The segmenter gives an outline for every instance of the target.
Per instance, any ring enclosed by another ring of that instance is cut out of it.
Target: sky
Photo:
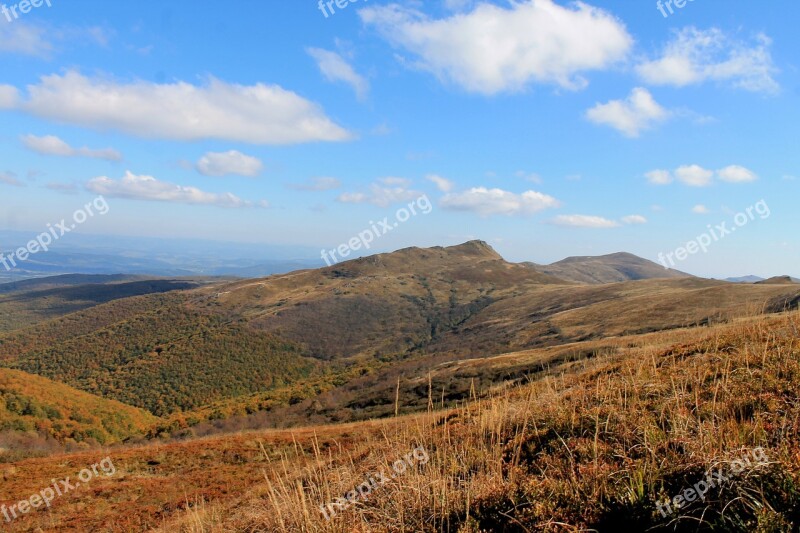
[[[273,245],[340,252],[336,260],[411,246],[453,245],[472,239],[484,239],[508,260],[548,263],[570,256],[630,252],[693,274],[713,277],[800,274],[798,191],[800,187],[800,74],[798,68],[800,2],[776,0],[769,3],[698,0],[575,3],[551,0],[395,2],[371,0],[333,2],[241,0],[232,3],[175,1],[120,2],[37,0],[31,4],[6,0],[0,8],[0,230],[38,234],[102,197],[109,208],[73,227],[72,234],[205,240],[251,245],[254,253]]]

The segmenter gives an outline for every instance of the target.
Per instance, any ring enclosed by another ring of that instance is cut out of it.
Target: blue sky
[[[510,261],[552,262],[570,255],[596,255],[625,250],[653,260],[688,242],[763,200],[769,207],[769,217],[756,216],[733,234],[677,264],[675,268],[706,276],[800,274],[797,201],[800,184],[800,78],[797,61],[799,3],[786,0],[762,3],[697,0],[661,12],[654,1],[573,3],[545,0],[477,2],[462,0],[398,3],[360,0],[325,16],[313,0],[278,1],[121,3],[53,0],[23,13],[15,0],[4,0],[9,15],[0,14],[0,230],[39,232],[102,194],[111,208],[102,218],[92,218],[75,231],[92,234],[208,240],[332,249],[425,194],[434,210],[411,218],[374,242],[373,252],[412,246],[451,245],[475,238],[485,239]]]

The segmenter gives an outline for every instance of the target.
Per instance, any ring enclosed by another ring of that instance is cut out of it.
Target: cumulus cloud
[[[758,180],[758,175],[746,168],[738,165],[732,165],[716,171],[720,180],[731,183],[743,183],[752,182]]]
[[[675,169],[675,177],[681,182],[687,185],[695,187],[703,187],[711,185],[713,180],[714,172],[706,169],[698,165],[685,165]]]
[[[674,179],[670,171],[666,170],[654,170],[646,173],[645,176],[647,178],[648,182],[654,185],[667,185],[672,183]]]
[[[102,130],[112,129],[140,137],[187,141],[214,139],[260,144],[291,144],[318,141],[342,141],[351,138],[350,133],[330,120],[319,106],[277,85],[256,84],[248,86],[228,83],[212,78],[202,85],[194,85],[184,82],[161,84],[144,81],[123,83],[107,79],[86,77],[74,70],[61,75],[56,74],[42,77],[39,84],[27,86],[27,98],[14,101],[10,107],[53,121]]]
[[[620,227],[619,223],[599,216],[583,215],[562,215],[555,217],[551,222],[556,225],[569,227],[590,228],[597,228],[602,229]]]
[[[206,153],[196,164],[197,171],[206,176],[220,177],[228,175],[237,175],[249,177],[254,177],[259,175],[263,168],[263,163],[257,158],[247,155],[235,150],[220,153],[212,152]]]
[[[12,109],[18,105],[19,99],[19,92],[16,87],[8,85],[0,85],[0,110],[7,109]]]
[[[570,89],[580,89],[587,83],[581,73],[606,69],[627,56],[633,41],[623,23],[606,11],[581,2],[565,7],[550,0],[527,0],[513,3],[506,8],[482,1],[468,12],[451,14],[445,18],[435,19],[411,7],[395,4],[368,7],[358,12],[364,24],[375,28],[393,45],[415,55],[412,66],[431,72],[441,80],[451,82],[468,91],[489,95],[522,89],[531,84],[551,84]]]
[[[624,217],[621,219],[624,224],[633,225],[637,225],[646,224],[647,220],[645,216],[639,215],[630,215]]]
[[[711,81],[728,84],[736,88],[754,92],[773,93],[779,91],[779,84],[773,77],[776,72],[770,52],[771,40],[763,34],[756,36],[754,44],[733,39],[717,28],[706,30],[700,30],[694,27],[687,27],[675,32],[671,41],[666,45],[659,58],[641,63],[637,67],[638,74],[646,82],[653,85],[670,85],[680,87]]]
[[[518,194],[497,188],[491,189],[483,187],[477,187],[461,192],[448,194],[443,197],[440,203],[443,208],[458,211],[473,212],[481,216],[486,217],[493,215],[529,215],[550,208],[560,207],[560,202],[551,196],[531,190]]]
[[[151,176],[141,175],[136,175],[128,171],[123,178],[116,180],[103,176],[91,179],[86,186],[89,191],[111,197],[138,200],[160,201],[200,205],[210,205],[228,208],[254,207],[253,203],[241,199],[231,193],[216,193],[206,192],[194,187],[179,185],[161,181]],[[260,201],[259,206],[264,207],[265,203]]]
[[[21,141],[25,147],[39,154],[64,157],[82,157],[106,160],[111,161],[120,161],[123,159],[122,155],[119,151],[110,148],[102,149],[91,149],[86,147],[74,148],[58,137],[50,135],[44,136],[26,135],[21,137]]]
[[[667,185],[671,183],[676,179],[680,182],[686,185],[696,187],[703,187],[711,185],[714,181],[715,176],[722,181],[730,183],[746,183],[755,181],[759,179],[757,174],[751,170],[739,165],[731,165],[716,171],[709,170],[698,165],[695,164],[691,165],[685,165],[678,168],[673,172],[666,170],[653,170],[644,175],[651,184],[660,185]]]
[[[426,179],[430,181],[442,192],[448,193],[452,191],[455,186],[454,182],[438,175],[433,174],[427,176]]]
[[[696,205],[692,208],[692,212],[696,214],[708,214],[710,211],[705,205],[699,204],[697,205]]]
[[[343,185],[339,179],[332,177],[314,177],[301,184],[290,185],[290,188],[297,190],[316,192],[326,191],[340,188]]]
[[[334,82],[342,82],[350,86],[355,92],[358,98],[362,100],[366,97],[369,91],[369,82],[362,76],[356,73],[355,69],[338,53],[319,48],[308,48],[307,52],[316,62],[318,67],[327,81]]]
[[[370,203],[382,207],[387,207],[395,203],[406,202],[422,197],[423,193],[410,189],[411,183],[409,179],[398,177],[384,177],[371,184],[368,193],[360,192],[355,192],[343,193],[338,197],[338,201],[345,203]]]
[[[656,102],[648,90],[642,88],[635,88],[626,100],[613,100],[604,104],[598,104],[586,112],[586,117],[591,121],[597,124],[606,125],[618,130],[628,137],[638,137],[642,131],[650,128],[657,123],[667,119],[670,113]]]

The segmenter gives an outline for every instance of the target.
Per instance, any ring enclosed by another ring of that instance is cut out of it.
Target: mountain
[[[758,276],[752,275],[747,276],[726,278],[724,281],[735,283],[754,283],[764,281],[764,278]]]
[[[771,285],[791,284],[795,284],[799,283],[799,281],[789,276],[777,276],[768,279],[756,282],[756,284]]]
[[[693,277],[688,274],[676,270],[666,269],[661,265],[628,253],[621,252],[602,256],[591,256],[571,257],[549,265],[528,264],[534,268],[544,273],[569,281],[586,284],[599,284],[648,279],[664,279]]]
[[[588,284],[565,281],[527,265],[508,263],[483,241],[473,241],[455,247],[413,248],[362,258],[320,269],[112,300],[0,335],[0,364],[45,377],[106,398],[112,398],[161,416],[202,409],[210,405],[249,397],[246,411],[287,407],[324,392],[363,388],[362,378],[383,388],[399,369],[421,371],[434,356],[439,363],[626,335],[632,335],[723,322],[764,310],[771,313],[798,306],[800,287],[785,285],[741,285],[689,277]],[[611,262],[640,265],[628,275],[642,275],[647,264],[619,254]],[[369,405],[370,397],[354,401],[353,410]],[[590,266],[594,262],[585,258],[571,262]],[[225,413],[234,414],[238,409],[226,403]],[[204,414],[210,419],[221,416],[212,409]],[[92,293],[85,285],[68,289]]]
[[[25,291],[60,288],[80,285],[101,284],[107,284],[125,282],[143,281],[151,278],[143,276],[115,274],[111,275],[71,274],[28,279],[0,284],[0,294]]]
[[[135,296],[196,288],[208,283],[218,282],[219,280],[201,278],[195,279],[150,279],[137,276],[103,276],[67,275],[26,280],[0,285],[0,332],[9,331],[21,326],[30,326],[46,320],[115,300],[129,298]]]

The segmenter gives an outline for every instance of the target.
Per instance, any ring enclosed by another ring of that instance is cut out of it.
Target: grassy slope
[[[581,531],[707,530],[744,531],[790,531],[800,526],[800,337],[796,315],[715,328],[702,338],[664,348],[658,343],[590,363],[582,362],[569,372],[452,412],[445,420],[432,425],[423,419],[392,427],[344,451],[318,453],[316,465],[301,455],[287,468],[279,464],[267,469],[271,481],[253,489],[244,499],[190,514],[182,523],[184,532],[218,529],[243,531],[261,528],[271,531]],[[342,494],[421,443],[431,454],[431,463],[401,477],[327,523],[316,506]],[[753,447],[764,446],[770,464],[760,467],[748,466],[737,476],[669,519],[660,516],[654,502],[673,496],[696,484],[710,468],[725,468]]]
[[[143,531],[156,526],[162,531],[333,531],[577,531],[592,528],[599,531],[696,530],[713,525],[724,531],[788,531],[800,525],[800,333],[800,314],[742,320],[726,325],[585,343],[584,350],[604,347],[607,354],[563,365],[556,373],[515,389],[497,389],[491,396],[445,412],[337,426],[250,433],[111,452],[118,474],[55,502],[48,513],[40,512],[14,523],[20,532],[57,524],[60,531]],[[771,464],[748,470],[709,495],[705,503],[688,506],[672,525],[656,511],[655,500],[676,495],[702,478],[707,469],[728,464],[753,446],[764,446]],[[22,461],[4,473],[4,503],[33,492],[49,479],[69,476],[101,457],[95,453]],[[427,466],[407,472],[327,523],[316,508],[349,490],[422,443],[432,457]],[[490,358],[486,363],[501,367],[549,357],[541,350]],[[485,364],[475,360],[455,363],[467,367]]]
[[[92,442],[102,444],[118,443],[130,437],[145,434],[150,427],[156,423],[157,419],[145,411],[128,406],[116,401],[103,399],[42,377],[14,370],[0,368],[0,431],[35,432],[53,437],[60,443]]]

